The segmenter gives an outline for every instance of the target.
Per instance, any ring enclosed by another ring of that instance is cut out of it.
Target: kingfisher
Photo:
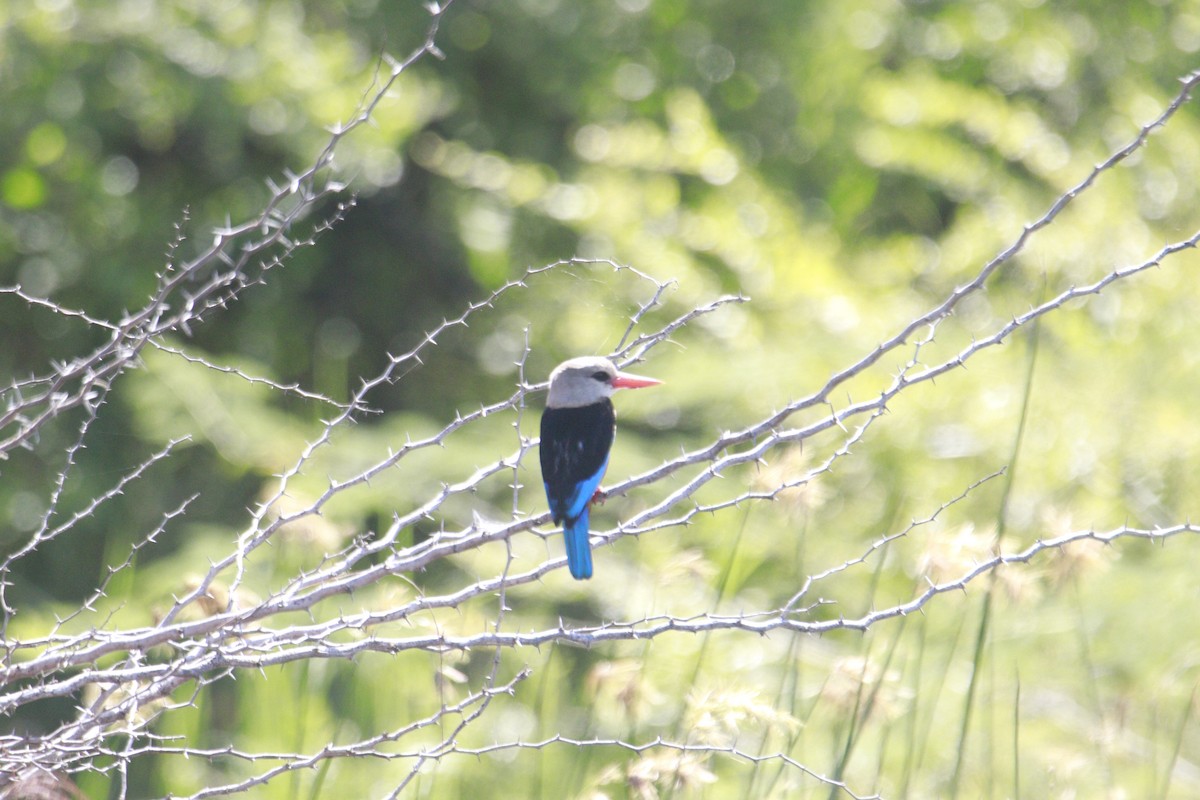
[[[610,397],[616,389],[649,387],[662,382],[621,372],[605,357],[577,357],[561,363],[550,375],[548,396],[540,427],[540,462],[545,489],[553,521],[562,524],[570,573],[577,580],[590,579],[593,569],[589,540],[589,505],[599,496],[599,485],[605,473],[615,433],[615,413]]]

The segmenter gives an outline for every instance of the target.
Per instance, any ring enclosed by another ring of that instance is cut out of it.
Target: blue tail
[[[592,559],[588,537],[589,533],[589,507],[585,504],[583,509],[577,518],[564,520],[563,528],[569,569],[572,576],[578,580],[591,579],[593,572]]]

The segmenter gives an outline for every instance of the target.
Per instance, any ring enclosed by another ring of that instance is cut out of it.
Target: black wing
[[[594,481],[598,484],[600,475],[604,470],[615,434],[615,413],[611,401],[606,398],[601,402],[582,407],[546,409],[541,419],[540,462],[550,508],[557,523],[565,517],[573,496],[581,485]]]

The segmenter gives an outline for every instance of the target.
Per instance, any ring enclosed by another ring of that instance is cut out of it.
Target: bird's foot
[[[606,499],[607,496],[603,489],[597,489],[590,500],[590,504],[595,505],[602,505]]]

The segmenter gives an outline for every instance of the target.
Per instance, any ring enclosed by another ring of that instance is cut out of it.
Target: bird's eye
[[[607,383],[610,380],[610,376],[606,372],[602,371],[595,371],[591,377],[596,380]]]

